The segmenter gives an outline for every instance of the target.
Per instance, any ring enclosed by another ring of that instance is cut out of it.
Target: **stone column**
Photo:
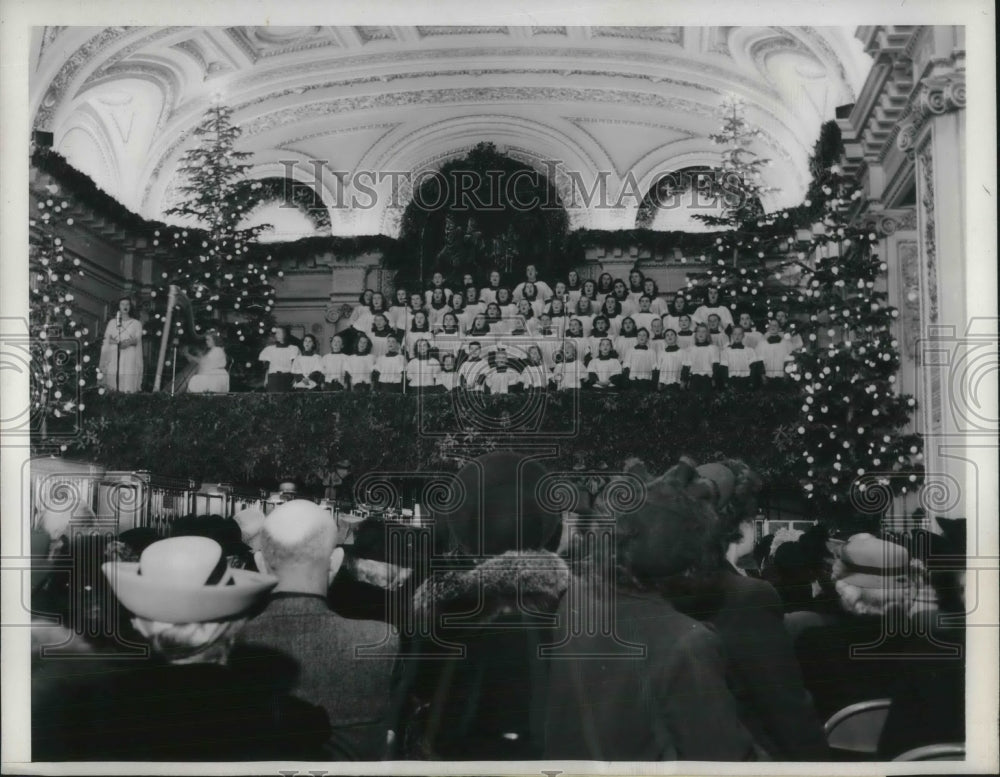
[[[966,301],[967,285],[965,163],[965,81],[963,52],[945,52],[951,56],[936,59],[932,51],[914,54],[915,67],[924,59],[923,76],[900,127],[897,143],[900,150],[912,155],[915,162],[920,307],[922,311],[917,360],[918,431],[924,435],[927,474],[922,500],[930,515],[977,517],[967,512],[977,503],[976,492],[981,486],[976,468],[964,453],[970,442],[969,435],[985,432],[977,422],[969,376],[970,357],[975,355],[975,334],[968,317]]]
[[[896,387],[898,393],[919,398],[921,391],[920,342],[921,322],[925,315],[921,295],[921,268],[915,209],[881,211],[872,227],[880,237],[879,254],[889,267],[885,286],[889,304],[898,309],[899,316],[892,331],[899,343],[900,365]],[[920,504],[917,490],[909,490],[895,499],[886,516],[886,526],[901,530],[913,528],[912,516]],[[908,431],[916,431],[921,423],[914,417]]]

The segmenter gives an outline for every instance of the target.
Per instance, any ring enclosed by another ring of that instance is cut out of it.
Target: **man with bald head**
[[[378,760],[385,754],[393,658],[398,650],[398,637],[385,623],[345,618],[328,609],[327,589],[345,559],[337,524],[330,512],[307,500],[294,500],[277,507],[266,518],[257,539],[259,549],[254,557],[260,570],[278,577],[278,582],[265,609],[250,622],[241,636],[242,645],[230,659],[242,669],[253,671],[257,682],[269,683],[327,710],[333,734],[329,749],[331,757],[346,760]]]

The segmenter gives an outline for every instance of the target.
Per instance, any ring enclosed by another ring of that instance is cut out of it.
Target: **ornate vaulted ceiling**
[[[253,153],[254,176],[291,176],[315,182],[318,159],[323,162],[322,185],[335,234],[395,233],[404,203],[382,195],[371,208],[344,203],[336,173],[354,177],[360,170],[414,172],[438,166],[481,141],[492,141],[508,154],[544,170],[557,161],[556,182],[565,193],[574,172],[587,187],[604,170],[614,208],[578,207],[569,212],[574,227],[627,228],[634,226],[638,201],[618,194],[635,185],[644,194],[658,173],[717,161],[717,153],[708,135],[719,128],[717,109],[724,96],[735,95],[746,101],[748,119],[762,130],[758,152],[772,159],[767,182],[780,189],[768,205],[774,208],[800,201],[807,179],[807,159],[821,122],[834,117],[835,106],[851,103],[871,64],[850,29],[794,27],[593,27],[304,26],[300,27],[36,27],[32,50],[31,110],[36,129],[54,132],[55,148],[125,205],[147,217],[160,218],[175,196],[177,159],[192,142],[191,132],[215,99],[231,105],[244,132],[240,146]]]

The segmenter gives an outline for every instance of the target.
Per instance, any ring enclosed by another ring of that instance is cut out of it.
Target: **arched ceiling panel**
[[[773,159],[768,182],[781,188],[778,206],[800,200],[807,180],[807,159],[821,122],[833,118],[836,106],[852,101],[871,64],[849,29],[796,27],[586,27],[321,26],[288,27],[179,27],[37,28],[32,48],[31,106],[35,128],[63,133],[82,123],[75,115],[87,106],[99,112],[111,138],[109,168],[117,171],[114,197],[146,216],[159,219],[181,155],[193,141],[191,133],[215,98],[226,101],[244,132],[241,144],[262,165],[288,159],[322,160],[333,171],[381,170],[452,157],[479,141],[491,139],[528,159],[544,160],[554,153],[563,166],[591,178],[605,174],[612,183],[651,178],[658,164],[672,164],[678,156],[713,154],[709,135],[720,127],[716,109],[725,97],[737,96],[747,104],[747,117],[763,131],[759,153]],[[384,210],[341,214],[334,231],[385,230],[390,220]],[[126,91],[149,109],[128,118],[128,109],[93,102]],[[580,226],[612,225],[628,218],[591,211],[571,217]],[[157,93],[158,105],[152,106],[140,83]],[[116,131],[131,139],[114,141]],[[70,149],[87,146],[75,140]]]

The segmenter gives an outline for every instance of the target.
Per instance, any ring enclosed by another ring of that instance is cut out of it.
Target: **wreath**
[[[343,318],[349,317],[351,313],[351,306],[345,303],[338,304],[331,301],[325,306],[325,319],[329,324],[334,324]]]

